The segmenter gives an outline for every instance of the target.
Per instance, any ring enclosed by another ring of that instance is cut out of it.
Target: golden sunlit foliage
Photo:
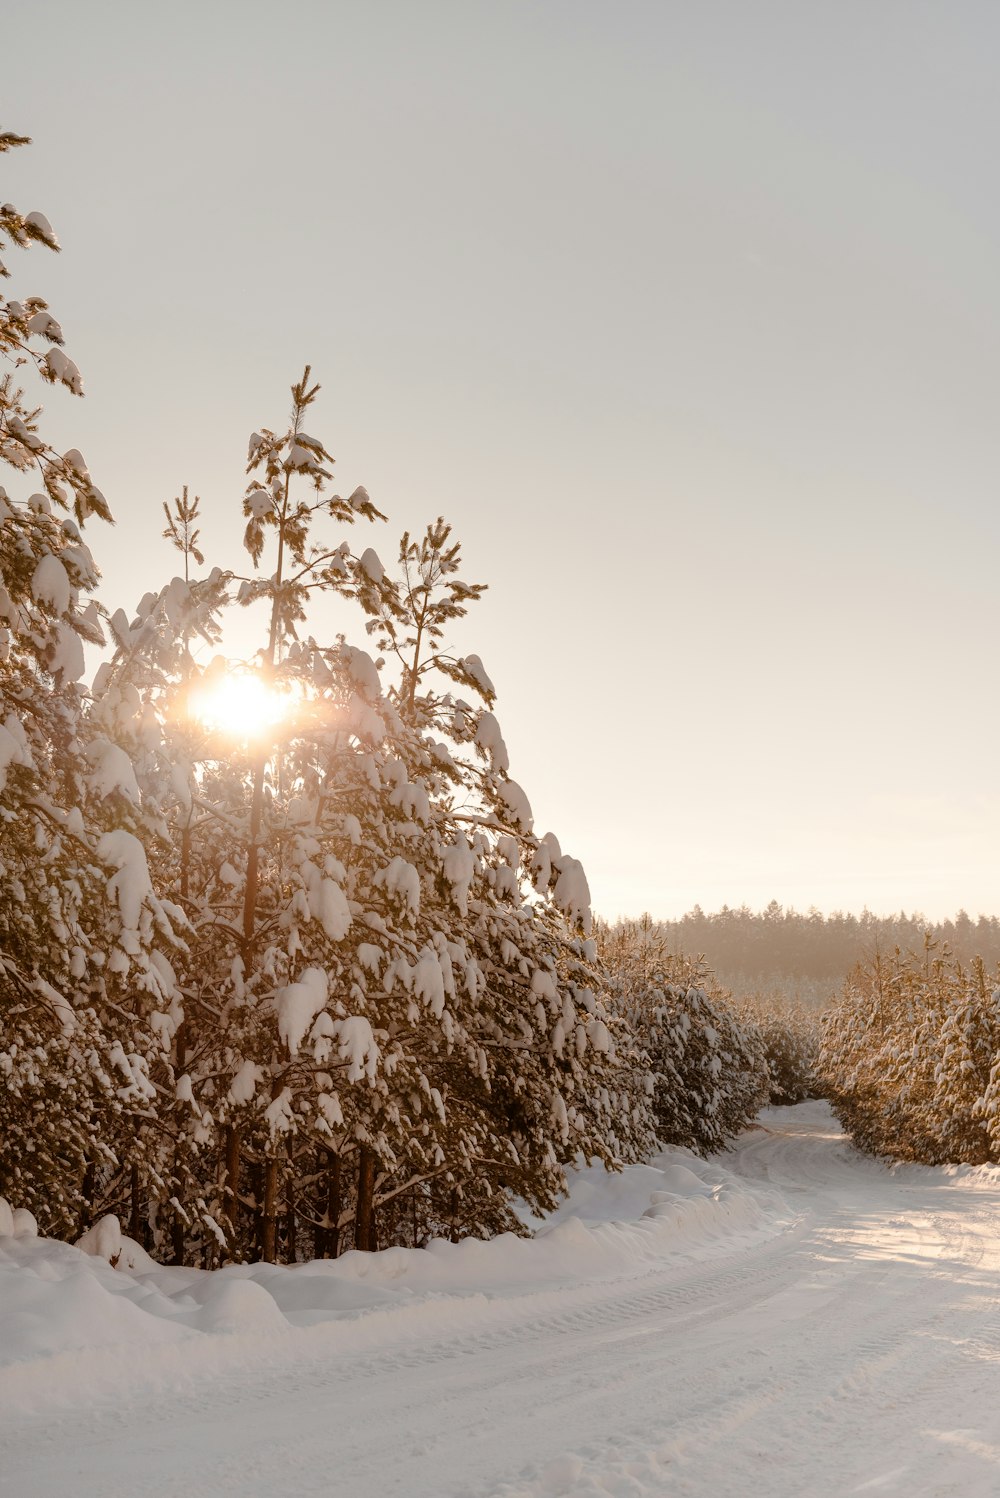
[[[977,1164],[1000,1159],[1000,971],[991,978],[980,958],[967,971],[928,937],[921,955],[896,951],[889,957],[877,955],[856,970],[846,987],[840,1004],[828,1015],[820,1062],[821,1071],[838,1116],[860,1147],[880,1155],[932,1164],[952,1161]]]

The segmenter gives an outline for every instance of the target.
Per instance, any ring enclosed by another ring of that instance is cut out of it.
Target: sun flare
[[[278,724],[288,719],[293,709],[294,701],[293,695],[270,686],[257,675],[247,671],[228,671],[194,691],[191,698],[191,710],[194,717],[208,729],[240,739],[255,739],[270,734]]]

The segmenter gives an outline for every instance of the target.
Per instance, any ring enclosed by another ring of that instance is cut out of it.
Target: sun
[[[189,705],[193,716],[209,730],[240,740],[254,740],[269,736],[277,726],[289,718],[294,706],[293,695],[269,685],[253,671],[228,670],[214,676],[192,692]]]

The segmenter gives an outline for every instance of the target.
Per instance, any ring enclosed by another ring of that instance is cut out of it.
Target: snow
[[[380,584],[385,576],[385,569],[374,549],[368,548],[363,551],[359,561],[360,568],[373,583]]]
[[[304,970],[297,981],[279,990],[275,997],[275,1006],[277,1011],[279,1036],[287,1046],[291,1057],[296,1057],[303,1039],[316,1018],[325,1007],[328,996],[328,981],[326,973],[322,969],[310,967]]]
[[[79,449],[70,448],[63,455],[63,461],[67,467],[83,479],[90,480],[89,469],[83,456]]]
[[[47,217],[39,211],[31,211],[24,218],[25,225],[31,227],[41,238],[46,244],[55,249],[59,249],[59,243],[55,233]]]
[[[135,804],[139,803],[140,795],[134,768],[128,754],[120,747],[104,737],[95,739],[87,751],[92,767],[88,782],[99,797],[106,798],[117,790]]]
[[[425,947],[421,952],[412,971],[412,991],[415,997],[420,998],[439,1020],[444,1013],[446,996],[445,991],[445,977],[438,954],[430,947]]]
[[[47,311],[40,311],[35,313],[27,319],[26,326],[30,335],[46,337],[58,343],[62,341],[63,336],[61,327],[57,320]],[[39,441],[37,445],[42,445]]]
[[[62,383],[76,395],[83,394],[82,376],[79,369],[73,360],[66,355],[60,347],[52,346],[47,350],[43,361],[52,379]]]
[[[530,832],[533,821],[529,800],[523,788],[515,781],[507,779],[499,782],[498,793],[512,822],[524,830]]]
[[[585,1031],[587,1040],[591,1047],[600,1053],[605,1054],[611,1053],[613,1048],[610,1034],[604,1022],[598,1019],[589,1021]]]
[[[8,1236],[21,1237],[37,1237],[38,1227],[34,1215],[28,1210],[24,1208],[11,1209],[5,1198],[0,1197],[0,1237]]]
[[[580,920],[589,933],[591,920],[591,896],[585,872],[581,863],[568,855],[563,855],[557,864],[558,874],[553,892],[553,899],[557,906],[573,920]]]
[[[3,1410],[3,1480],[10,1492],[87,1495],[329,1494],[496,1498],[660,1498],[793,1498],[860,1493],[994,1495],[1000,1488],[1000,1408],[996,1399],[1000,1314],[1000,1169],[886,1167],[853,1151],[823,1103],[768,1111],[731,1153],[705,1160],[678,1149],[616,1175],[581,1167],[568,1199],[533,1238],[443,1243],[286,1267],[244,1264],[213,1272],[157,1266],[124,1236],[117,1269],[102,1255],[32,1236],[0,1237],[0,1405]]]
[[[260,1067],[250,1060],[244,1060],[240,1065],[229,1089],[229,1098],[238,1105],[245,1104],[251,1101],[258,1085],[263,1079],[263,1073]]]
[[[108,1261],[113,1267],[119,1262],[122,1248],[122,1233],[118,1218],[113,1215],[107,1215],[102,1217],[78,1239],[75,1246],[82,1252]]]
[[[273,512],[275,507],[273,496],[266,490],[262,488],[256,488],[248,494],[245,500],[245,507],[253,519],[260,520]]]
[[[23,724],[13,713],[9,713],[0,727],[0,791],[6,783],[9,766],[15,764],[31,767],[32,757]]]
[[[19,1313],[21,1295],[35,1293],[26,1281],[37,1276],[54,1283],[65,1281],[80,1295],[85,1321],[100,1294],[107,1298],[109,1322],[114,1322],[114,1297],[125,1297],[143,1311],[147,1333],[135,1338],[140,1351],[163,1332],[155,1323],[165,1319],[184,1339],[213,1328],[220,1298],[230,1321],[240,1299],[231,1295],[231,1284],[253,1281],[280,1317],[267,1316],[268,1324],[285,1332],[325,1321],[355,1321],[358,1312],[391,1309],[397,1314],[409,1312],[420,1299],[432,1310],[441,1297],[473,1300],[535,1294],[542,1285],[634,1276],[666,1255],[704,1248],[720,1227],[711,1218],[721,1215],[733,1233],[769,1237],[781,1231],[788,1213],[774,1192],[738,1186],[716,1167],[679,1150],[614,1176],[595,1166],[578,1171],[571,1196],[532,1241],[507,1234],[488,1242],[470,1239],[456,1245],[439,1239],[423,1250],[391,1249],[372,1255],[349,1251],[336,1260],[293,1266],[233,1266],[214,1272],[159,1266],[122,1233],[117,1217],[103,1217],[71,1247],[51,1240],[33,1239],[30,1251],[13,1238],[5,1238],[0,1253],[0,1331]],[[43,1332],[47,1352],[91,1345],[73,1316],[73,1295],[68,1289],[65,1301]],[[342,1052],[363,1058],[373,1043],[367,1021],[355,1018],[340,1022]],[[32,1360],[35,1354],[22,1336],[18,1351],[0,1334],[0,1366]],[[673,1186],[679,1209],[668,1215],[650,1202]],[[251,1327],[261,1320],[256,1296],[247,1302]],[[118,1275],[108,1275],[102,1270],[120,1255]],[[683,1197],[696,1201],[694,1210],[684,1211]],[[351,1341],[363,1346],[360,1325]],[[674,1154],[690,1165],[677,1167]]]
[[[152,894],[152,886],[143,845],[135,836],[124,829],[116,829],[102,835],[98,844],[98,856],[103,863],[113,865],[118,871],[107,881],[108,898],[117,903],[120,912],[123,929],[134,932],[138,927],[141,908],[145,899]]]
[[[496,688],[486,672],[481,659],[476,653],[463,657],[460,663],[470,679],[487,699],[493,699],[496,695]]]
[[[56,642],[49,657],[48,666],[53,675],[61,674],[66,681],[78,681],[84,674],[86,667],[83,644],[78,634],[64,621],[59,621],[56,630]]]
[[[340,884],[330,877],[325,877],[313,866],[308,874],[309,890],[308,897],[311,916],[320,923],[325,933],[332,941],[339,942],[345,937],[350,927],[352,918],[347,898]]]
[[[35,976],[32,987],[48,1003],[65,1036],[72,1034],[76,1028],[76,1021],[71,1004],[66,997],[40,976]]]
[[[289,448],[286,464],[290,470],[320,474],[324,472],[316,462],[317,454],[314,449],[319,446],[314,440],[300,436],[298,440],[294,440]]]
[[[35,1217],[28,1209],[18,1207],[12,1215],[14,1237],[36,1237],[38,1233],[38,1226]]]
[[[359,647],[344,644],[342,648],[342,654],[352,679],[367,697],[377,700],[380,694],[381,686],[378,669],[370,654]]]
[[[476,743],[490,758],[494,768],[505,773],[509,770],[509,755],[496,716],[488,711],[482,711],[478,721],[475,738]]]
[[[459,831],[453,844],[445,849],[442,864],[443,875],[452,888],[452,896],[457,906],[463,914],[467,914],[469,889],[476,869],[476,857],[463,832]]]
[[[332,1027],[332,1032],[338,1039],[338,1055],[341,1062],[346,1065],[346,1082],[353,1083],[358,1081],[366,1075],[370,1081],[375,1079],[380,1051],[369,1022],[364,1016],[349,1016],[336,1022]]]
[[[291,1090],[287,1087],[281,1090],[277,1097],[273,1099],[264,1112],[264,1118],[267,1123],[273,1140],[280,1133],[288,1132],[292,1128],[293,1115]]]
[[[7,414],[6,421],[8,432],[13,436],[24,446],[35,452],[41,450],[44,446],[42,439],[32,432],[25,422],[18,416],[12,412]],[[27,326],[30,331],[37,331],[32,326],[39,321],[39,314],[28,320]],[[45,313],[45,319],[51,321]]]
[[[69,608],[71,596],[71,586],[70,579],[60,558],[54,554],[48,553],[41,557],[34,570],[31,581],[31,591],[36,602],[46,605],[58,614],[65,613]]]
[[[386,891],[415,916],[419,913],[420,895],[420,876],[415,866],[396,855],[385,868],[379,871],[375,876],[374,882],[385,887]]]

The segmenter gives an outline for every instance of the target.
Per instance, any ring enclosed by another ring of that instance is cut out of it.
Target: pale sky
[[[49,298],[86,381],[86,401],[50,392],[46,433],[81,448],[119,523],[89,529],[110,605],[128,607],[175,572],[159,507],[186,483],[203,497],[208,561],[240,568],[246,435],[285,420],[288,387],[308,360],[325,388],[313,427],[335,454],[342,493],[363,482],[390,520],[369,542],[390,562],[399,533],[444,513],[464,543],[469,575],[490,590],[453,637],[457,650],[479,653],[499,690],[498,716],[537,821],[585,863],[599,912],[677,917],[696,902],[949,913],[998,911],[998,680],[1000,197],[996,190],[1000,8],[991,0],[746,0],[631,3],[627,0],[170,1],[33,0],[3,13],[4,127],[33,136],[36,145],[0,160],[1,197],[49,216],[65,252],[17,257],[11,288]]]

